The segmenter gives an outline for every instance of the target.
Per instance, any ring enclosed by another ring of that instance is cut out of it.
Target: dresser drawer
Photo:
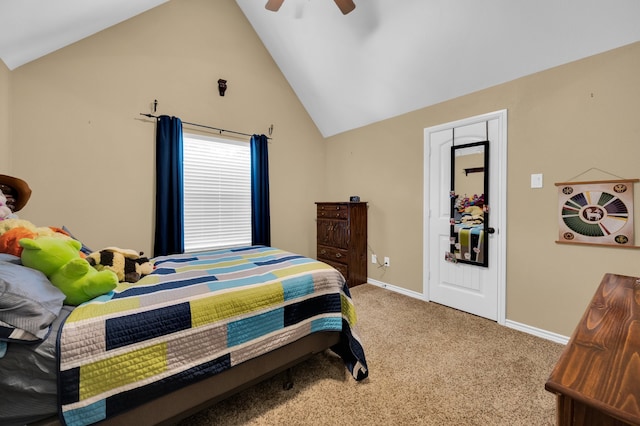
[[[321,261],[331,266],[337,270],[342,274],[345,279],[348,279],[349,275],[349,272],[348,265],[331,261],[326,259],[321,259]]]
[[[348,250],[341,249],[334,247],[323,246],[319,245],[317,248],[317,255],[318,259],[323,260],[328,260],[334,262],[344,263],[348,263]]]
[[[331,218],[348,219],[348,205],[342,204],[321,204],[317,206],[317,218]]]
[[[350,237],[348,223],[347,221],[338,219],[317,219],[317,244],[320,245],[344,249],[348,249]]]

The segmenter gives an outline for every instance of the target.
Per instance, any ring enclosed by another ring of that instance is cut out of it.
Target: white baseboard
[[[506,319],[504,326],[533,335],[548,340],[565,345],[569,342],[569,337],[520,323]],[[379,287],[421,300],[427,301],[421,293],[409,290],[373,279],[367,278],[368,283]]]
[[[396,286],[376,280],[367,277],[367,283],[396,292],[411,297],[421,300],[426,300],[421,293],[409,290]]]
[[[514,329],[548,340],[554,341],[554,342],[566,345],[569,341],[569,337],[565,336],[545,330],[534,327],[524,324],[513,321],[507,319],[504,326]]]

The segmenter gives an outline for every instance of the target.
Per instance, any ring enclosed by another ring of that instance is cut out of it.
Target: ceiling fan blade
[[[354,10],[356,6],[353,1],[354,0],[334,0],[336,4],[343,14],[345,15],[349,13]]]
[[[265,6],[266,9],[275,12],[279,10],[282,5],[284,1],[285,0],[268,0]]]

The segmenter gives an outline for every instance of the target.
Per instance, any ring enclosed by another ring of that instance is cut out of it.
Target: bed
[[[272,247],[250,246],[238,248],[154,258],[155,271],[134,284],[121,282],[114,291],[76,307],[61,306],[55,318],[28,344],[7,338],[6,352],[0,363],[0,424],[66,424],[70,425],[103,424],[169,424],[174,423],[234,393],[288,368],[313,355],[329,348],[343,359],[347,371],[359,382],[368,376],[365,354],[354,328],[356,315],[345,279],[337,270],[322,262]],[[27,270],[17,259],[0,260],[0,270],[17,267]]]

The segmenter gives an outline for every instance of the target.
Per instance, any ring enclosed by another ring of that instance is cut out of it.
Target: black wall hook
[[[218,82],[218,87],[220,96],[224,96],[227,88],[227,80],[221,79],[219,79]]]

